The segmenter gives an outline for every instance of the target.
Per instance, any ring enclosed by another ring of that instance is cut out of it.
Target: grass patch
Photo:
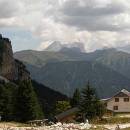
[[[130,117],[130,113],[117,113],[113,116],[118,117]]]
[[[120,117],[122,118],[118,117],[112,117],[108,118],[103,118],[102,120],[94,121],[93,120],[92,124],[117,124],[130,123],[130,117]]]
[[[130,130],[130,128],[126,128],[124,129],[120,129],[123,130]]]

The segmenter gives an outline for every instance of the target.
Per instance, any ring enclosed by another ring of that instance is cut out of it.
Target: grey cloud
[[[67,1],[61,9],[61,10],[63,13],[64,14],[70,16],[95,16],[110,15],[118,14],[124,12],[125,12],[126,8],[122,5],[117,3],[116,5],[115,3],[113,4],[111,3],[104,6],[105,7],[99,6],[93,5],[97,3],[94,3],[94,1],[92,2],[89,1],[91,0],[87,0],[88,2],[88,3],[84,0],[84,5],[82,6],[80,5],[80,1],[78,0],[70,0],[72,1]],[[92,4],[87,4],[89,3],[90,3]]]
[[[67,16],[65,17],[64,18],[59,20],[66,24],[72,26],[74,26],[78,28],[78,30],[82,30],[97,31],[119,31],[126,28],[127,30],[128,26],[122,26],[113,24],[112,21],[111,21],[106,17],[102,18],[96,17],[98,16],[93,17],[89,16],[91,17],[69,17]]]
[[[123,29],[124,30],[129,27],[130,27],[129,25],[120,24],[117,18],[117,21],[115,21],[114,17],[124,13],[127,13],[128,9],[126,6],[119,2],[112,2],[104,5],[104,6],[97,6],[95,0],[87,0],[82,0],[82,2],[83,5],[79,5],[81,0],[72,0],[64,3],[64,4],[60,10],[60,16],[58,16],[54,19],[67,25],[76,27],[80,30],[97,31],[119,31]],[[123,23],[123,20],[122,21]]]
[[[12,17],[16,14],[17,10],[18,10],[17,5],[14,0],[9,0],[11,1],[7,0],[1,0],[0,3],[0,18],[8,18]]]

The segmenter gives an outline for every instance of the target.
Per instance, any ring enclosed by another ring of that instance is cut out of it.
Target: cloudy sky
[[[122,46],[130,44],[130,0],[0,0],[0,31],[5,37],[9,37],[12,41],[14,51],[26,49],[33,49],[42,50],[53,41],[57,41],[66,42],[70,43],[71,42],[79,41],[84,43],[87,51],[93,51],[93,50],[105,47],[111,47]]]

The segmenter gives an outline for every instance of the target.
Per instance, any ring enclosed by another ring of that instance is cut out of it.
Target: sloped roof
[[[76,107],[72,108],[64,112],[59,114],[60,115],[56,115],[55,118],[59,120],[63,119],[63,118],[73,114],[79,111],[80,110]]]
[[[127,96],[130,97],[130,92],[125,89],[122,89],[122,90],[113,96],[114,97],[123,97]]]
[[[110,98],[104,99],[102,99],[100,100],[106,102],[110,100],[114,97],[130,97],[130,92],[128,90],[124,89],[123,89]]]
[[[129,96],[130,96],[130,92],[125,89],[122,89],[121,92]]]

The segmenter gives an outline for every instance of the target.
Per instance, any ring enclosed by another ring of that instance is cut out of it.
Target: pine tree
[[[69,101],[57,101],[55,111],[56,115],[57,114],[61,113],[71,108]]]
[[[84,112],[85,118],[88,118],[86,119],[91,120],[98,117],[100,118],[103,114],[104,112],[104,108],[100,101],[99,100],[96,95],[95,89],[90,86],[89,81],[86,87],[86,88],[83,89],[82,93],[82,97],[80,105],[80,109],[83,114]]]
[[[11,84],[7,83],[9,84],[0,85],[0,116],[2,116],[2,120],[4,121],[8,121],[13,120],[13,116],[14,102],[14,98],[15,86]]]
[[[71,100],[71,106],[74,107],[78,106],[80,101],[80,95],[81,97],[79,89],[76,89]]]
[[[43,118],[43,114],[41,109],[36,95],[34,91],[32,86],[31,81],[22,81],[19,85],[17,92],[16,103],[16,107],[15,109],[16,113],[15,117],[16,115],[16,120],[19,121],[25,122],[26,121],[32,120],[39,119]]]

